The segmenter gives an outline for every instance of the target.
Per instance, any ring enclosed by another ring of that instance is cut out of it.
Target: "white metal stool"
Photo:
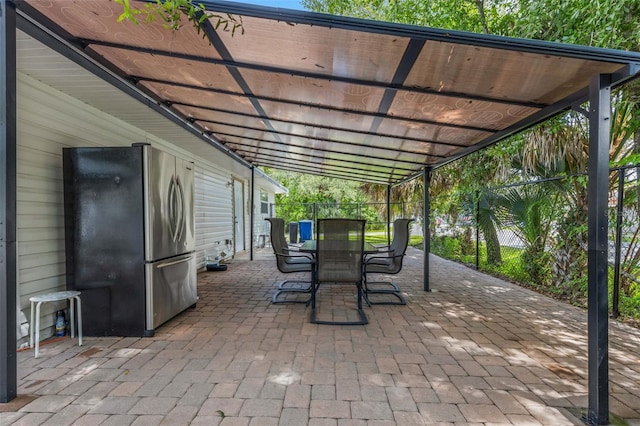
[[[75,336],[74,323],[74,299],[77,305],[78,321],[78,344],[82,347],[82,323],[80,291],[61,291],[52,293],[30,297],[31,307],[30,345],[30,347],[34,347],[34,333],[35,335],[35,358],[37,358],[39,353],[40,327],[40,308],[42,303],[69,300],[70,324],[71,338]],[[35,327],[34,324],[34,316],[35,318]]]

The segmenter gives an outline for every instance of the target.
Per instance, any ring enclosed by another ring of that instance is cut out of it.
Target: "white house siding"
[[[233,236],[232,223],[233,210],[231,186],[226,184],[230,181],[230,175],[221,173],[201,167],[197,167],[195,175],[195,212],[196,244],[198,248],[197,260],[199,268],[204,265],[205,256],[216,256],[216,250],[224,250],[231,254],[231,249],[227,248],[226,241],[232,241]]]
[[[17,147],[17,181],[18,287],[20,309],[29,319],[30,311],[29,296],[65,289],[64,215],[63,204],[62,148],[86,146],[127,146],[134,142],[146,142],[195,163],[195,229],[198,266],[203,267],[205,253],[233,238],[231,191],[225,183],[231,180],[231,173],[215,165],[206,163],[170,143],[150,137],[143,131],[87,105],[19,72],[18,76]],[[64,304],[44,304],[41,323],[43,339],[51,335],[55,310],[64,308]],[[19,334],[23,342],[27,339]]]
[[[256,185],[254,196],[254,245],[257,245],[260,241],[260,236],[262,235],[269,236],[269,224],[265,219],[272,216],[268,213],[264,214],[261,211],[261,190],[267,193],[269,206],[272,206],[275,202],[275,195],[266,188],[262,186]],[[264,240],[268,242],[268,239]]]

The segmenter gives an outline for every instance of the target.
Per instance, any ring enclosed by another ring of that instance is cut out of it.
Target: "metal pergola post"
[[[618,171],[618,190],[616,216],[616,228],[614,266],[614,280],[613,289],[612,312],[612,316],[614,319],[619,317],[619,298],[620,280],[621,258],[622,228],[623,207],[625,179],[626,169],[621,167]]]
[[[251,182],[250,189],[251,187],[250,202],[250,261],[254,260],[254,238],[255,234],[254,227],[255,194],[254,195],[255,187],[255,167],[251,167]]]
[[[480,211],[480,202],[481,192],[479,189],[476,194],[476,202],[474,203],[475,211],[475,269],[479,271],[480,257],[480,248],[479,235],[480,229],[479,231]]]
[[[391,185],[387,185],[386,196],[386,200],[387,222],[387,245],[391,245],[391,233],[390,229],[391,219],[391,210],[390,212],[391,204],[391,192],[392,188]]]
[[[16,13],[14,1],[0,0],[0,173],[2,177],[0,181],[0,403],[9,402],[17,396],[17,339],[16,324],[17,283],[16,270],[17,261],[16,238],[16,123]]]
[[[423,170],[423,187],[424,191],[423,198],[424,202],[423,209],[423,240],[424,248],[423,246],[424,262],[424,281],[423,288],[425,292],[431,291],[430,287],[429,274],[430,267],[429,263],[430,245],[430,204],[429,189],[431,177],[431,168],[425,167]]]
[[[593,77],[590,86],[588,184],[588,415],[587,422],[599,425],[609,423],[608,355],[608,266],[607,262],[608,236],[608,216],[609,150],[611,107],[611,76],[603,74]]]

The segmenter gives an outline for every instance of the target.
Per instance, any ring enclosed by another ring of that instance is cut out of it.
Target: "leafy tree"
[[[311,10],[332,14],[416,25],[480,32],[488,32],[486,14],[494,15],[493,10],[487,10],[483,0],[435,0],[431,1],[417,0],[301,0],[302,5]]]
[[[554,41],[593,46],[640,51],[640,3],[635,0],[515,0],[511,1],[497,0],[302,0],[302,5],[311,10],[333,14],[440,28]]]
[[[217,30],[230,31],[233,35],[238,29],[244,34],[244,29],[241,16],[236,16],[228,14],[225,16],[208,12],[203,4],[196,4],[191,0],[157,0],[147,3],[140,7],[133,7],[130,0],[115,0],[115,2],[121,5],[123,9],[122,13],[118,18],[118,22],[129,21],[137,25],[139,24],[139,18],[144,18],[144,23],[150,23],[157,20],[161,21],[166,29],[171,30],[177,30],[183,26],[183,18],[190,22],[199,35],[201,33],[204,22],[210,19],[216,21],[214,28]],[[203,38],[206,38],[206,33],[202,32]]]
[[[537,127],[525,135],[525,143],[522,155],[516,159],[516,166],[532,176],[547,177],[583,173],[587,171],[589,134],[587,118],[578,113],[569,113]],[[559,286],[580,281],[578,277],[583,276],[587,261],[586,257],[587,231],[585,224],[587,219],[587,191],[586,178],[582,177],[557,182],[557,190],[561,191],[564,199],[565,214],[558,222],[554,261],[555,283]],[[635,114],[636,105],[620,93],[614,104],[611,123],[611,135],[609,157],[613,164],[624,164],[631,156],[634,150],[633,141],[634,132],[639,128],[638,118]],[[613,180],[609,186],[614,187]],[[610,178],[615,181],[615,175]]]
[[[314,218],[313,205],[321,210],[317,212],[319,217],[355,217],[359,215],[368,222],[368,226],[380,221],[378,213],[370,207],[357,211],[358,205],[369,202],[367,196],[360,188],[360,183],[354,181],[334,179],[316,175],[297,173],[273,169],[264,170],[275,179],[281,182],[289,191],[288,195],[278,194],[276,197],[277,215],[288,221],[296,221]]]
[[[640,2],[625,0],[589,1],[576,0],[518,0],[510,15],[502,20],[498,34],[509,35],[624,50],[640,51]],[[541,165],[553,170],[562,167],[569,171],[585,171],[587,143],[584,120],[568,120],[564,126],[558,126],[556,121],[529,134],[529,144],[525,147],[524,166],[529,169],[541,170]],[[557,282],[574,282],[575,276],[582,273],[586,264],[585,254],[586,236],[586,185],[584,180],[576,179],[568,195],[573,206],[560,223],[555,256]],[[612,123],[612,133],[610,157],[613,164],[621,164],[632,157],[633,151],[640,154],[640,101],[640,81],[626,86],[614,101],[614,119]],[[640,213],[640,201],[635,205]],[[640,200],[640,188],[636,194]],[[543,132],[547,137],[539,138]]]
[[[493,191],[481,191],[480,197],[477,201],[477,225],[483,234],[486,243],[487,253],[487,263],[490,265],[500,265],[502,261],[499,239],[496,224],[497,222],[495,206],[497,202],[496,193]]]
[[[517,0],[511,3],[507,13],[497,22],[496,29],[497,34],[609,48],[640,51],[640,2],[633,0]]]

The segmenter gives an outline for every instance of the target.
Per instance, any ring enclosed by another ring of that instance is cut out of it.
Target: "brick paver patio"
[[[408,306],[377,305],[365,309],[371,323],[365,326],[310,325],[305,304],[270,304],[275,282],[282,278],[271,255],[252,262],[236,258],[226,271],[199,274],[199,304],[161,327],[153,338],[86,338],[83,348],[70,340],[42,345],[40,358],[34,360],[32,349],[18,353],[19,397],[10,404],[0,404],[0,424],[33,425],[187,425],[367,425],[506,424],[580,425],[579,410],[587,405],[586,312],[437,257],[432,257],[431,294],[422,292],[422,252],[410,249],[403,273],[395,277],[406,293]],[[640,425],[640,330],[611,322],[610,329],[610,411],[633,425]],[[324,290],[318,306],[353,306],[353,288],[333,286]]]

